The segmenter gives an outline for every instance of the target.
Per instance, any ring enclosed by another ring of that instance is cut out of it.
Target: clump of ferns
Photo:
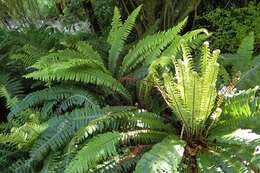
[[[259,99],[256,95],[258,87],[237,93],[222,104],[225,96],[217,94],[216,83],[219,66],[217,62],[219,51],[210,51],[207,43],[203,44],[199,67],[193,64],[189,49],[184,42],[180,50],[180,59],[164,56],[153,63],[150,68],[150,76],[161,93],[166,102],[173,112],[173,117],[178,121],[182,128],[178,131],[171,121],[167,121],[161,116],[132,107],[107,107],[97,110],[89,109],[79,110],[77,109],[62,116],[53,116],[46,122],[40,125],[44,130],[38,129],[38,136],[28,141],[32,146],[29,150],[27,157],[22,157],[20,161],[6,168],[15,172],[31,172],[47,170],[51,172],[79,173],[90,172],[128,172],[143,173],[166,172],[171,173],[178,172],[245,172],[260,169],[259,160],[260,155],[256,147],[260,145],[259,116]],[[230,92],[238,79],[234,78],[223,92],[224,95]]]
[[[174,27],[169,30],[149,35],[139,41],[126,52],[126,42],[128,37],[132,31],[137,17],[142,7],[140,6],[134,10],[125,21],[122,21],[120,12],[118,8],[115,8],[112,22],[112,26],[107,39],[107,43],[109,48],[106,56],[102,56],[90,43],[81,41],[66,49],[52,52],[40,58],[39,61],[32,65],[31,68],[35,70],[24,77],[46,82],[59,81],[57,82],[68,81],[79,82],[84,84],[97,86],[103,95],[115,97],[118,96],[116,100],[123,101],[128,104],[133,100],[133,94],[122,84],[126,81],[131,81],[128,83],[134,83],[143,79],[148,73],[148,66],[160,55],[176,54],[180,45],[180,40],[183,39],[188,44],[194,47],[201,44],[204,39],[209,35],[206,29],[200,29],[189,32],[182,35],[180,34],[187,21],[187,18]],[[135,88],[136,84],[132,87]],[[109,101],[112,99],[106,99]]]

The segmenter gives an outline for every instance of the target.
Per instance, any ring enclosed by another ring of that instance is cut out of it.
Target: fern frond
[[[64,155],[63,157],[62,152],[58,151],[54,151],[56,152],[51,152],[48,156],[44,161],[43,166],[40,172],[41,173],[55,173],[59,172],[64,171],[65,167],[63,163]]]
[[[92,135],[96,133],[100,133],[104,131],[113,130],[121,130],[141,128],[146,129],[156,130],[167,131],[171,131],[169,125],[164,123],[162,118],[159,117],[154,114],[146,112],[142,113],[143,112],[137,113],[139,112],[117,112],[110,114],[106,115],[106,114],[94,120],[89,122],[86,126],[82,127],[74,136],[72,140],[72,144],[75,143],[80,142]]]
[[[101,65],[103,64],[99,62],[94,60],[84,59],[70,59],[70,60],[63,62],[59,62],[53,63],[47,67],[44,64],[44,68],[37,71],[31,73],[25,76],[27,78],[31,78],[48,82],[49,81],[57,81],[55,80],[62,81],[75,81],[84,83],[89,84],[93,84],[95,85],[104,87],[116,92],[117,92],[123,96],[128,100],[132,100],[130,95],[123,85],[120,83],[108,73],[106,69]],[[34,67],[41,68],[42,68],[39,64],[39,63],[34,65]]]
[[[47,52],[31,45],[27,44],[22,47],[22,52],[20,53],[12,54],[10,57],[11,60],[20,61],[21,61],[23,66],[26,67],[28,67],[32,65],[37,62],[40,58],[40,57],[44,56]]]
[[[103,62],[103,61],[101,57],[98,52],[94,50],[92,46],[86,42],[80,41],[81,42],[77,42],[76,45],[76,49],[86,57],[88,58],[97,60],[99,62]]]
[[[245,89],[252,87],[253,87],[260,84],[259,79],[258,81],[258,77],[260,74],[260,62],[256,64],[254,64],[254,66],[252,68],[247,71],[242,75],[240,80],[238,81],[237,86],[238,88]]]
[[[118,156],[113,158],[115,159],[107,161],[102,164],[95,166],[98,168],[88,171],[91,173],[112,173],[110,172],[117,173],[122,173],[133,170],[134,166],[135,166],[137,161],[138,161],[138,158],[131,155],[126,155],[128,156]]]
[[[257,112],[260,108],[257,102],[256,92],[259,90],[259,86],[255,86],[257,87],[251,89],[245,90],[240,91],[231,98],[227,99],[226,104],[225,104],[223,109],[226,116],[238,117],[245,116],[250,116],[255,112]]]
[[[231,130],[224,129],[220,129],[218,130],[213,130],[215,131],[211,133],[208,138],[209,141],[216,141],[217,143],[224,144],[236,145],[245,146],[257,147],[260,143],[260,134],[258,134],[251,131],[253,130],[247,129],[229,129]]]
[[[183,59],[176,59],[174,56],[170,57],[162,57],[156,61],[151,65],[149,75],[152,79],[164,98],[165,101],[175,114],[180,121],[182,122],[185,129],[189,134],[195,134],[200,133],[204,128],[205,123],[208,118],[209,117],[214,106],[217,94],[216,89],[216,83],[218,72],[218,66],[217,59],[219,55],[219,51],[214,51],[210,54],[206,44],[202,49],[203,54],[201,66],[201,70],[196,70],[192,60],[191,51],[192,50],[188,47],[188,43],[184,40],[180,40],[179,54]],[[171,73],[174,72],[174,75]]]
[[[115,74],[116,69],[119,57],[120,54],[122,50],[126,40],[132,29],[135,23],[135,21],[139,12],[140,11],[142,6],[139,6],[132,12],[123,25],[120,24],[120,16],[118,16],[118,11],[119,11],[116,7],[115,12],[116,12],[113,19],[112,28],[109,39],[111,47],[109,51],[108,66],[109,70],[113,73],[111,74]],[[114,27],[113,25],[114,23]]]
[[[207,173],[228,172],[247,172],[248,170],[244,164],[243,166],[243,163],[235,159],[224,153],[219,153],[212,151],[208,153],[204,153],[198,156],[197,162],[198,162],[199,171],[203,173]]]
[[[80,150],[76,156],[65,170],[65,173],[72,173],[76,172],[81,173],[88,171],[91,168],[95,167],[97,163],[108,158],[117,154],[116,144],[117,145],[118,145],[120,141],[120,133],[114,132],[112,133],[108,133],[100,135],[95,137],[85,146]],[[102,148],[102,150],[98,149]]]
[[[122,63],[122,67],[120,69],[120,76],[124,76],[128,74],[134,69],[141,63],[146,60],[146,61],[151,63],[156,58],[160,55],[162,50],[170,44],[177,36],[184,26],[186,24],[187,18],[181,22],[176,26],[169,30],[165,32],[163,32],[149,36],[146,37],[142,40],[137,43],[135,47],[131,49],[125,57]]]
[[[33,165],[31,160],[29,160],[21,159],[17,161],[8,168],[11,172],[18,173],[34,173]]]
[[[26,151],[22,150],[17,150],[17,149],[16,145],[11,143],[5,144],[4,145],[1,141],[0,146],[0,166],[1,170],[6,170],[17,158],[22,157],[26,155]]]
[[[75,132],[83,126],[87,124],[89,121],[98,117],[99,117],[102,112],[95,110],[91,110],[84,108],[86,109],[72,111],[71,113],[68,113],[61,117],[57,116],[52,118],[48,121],[45,123],[49,125],[48,126],[48,127],[34,143],[34,144],[31,150],[30,155],[33,160],[40,160],[50,151],[55,151],[66,144],[71,139]]]
[[[167,137],[161,142],[157,144],[148,152],[144,154],[138,162],[136,168],[134,172],[137,173],[141,173],[145,172],[149,173],[162,172],[167,172],[172,173],[177,172],[180,163],[181,163],[184,151],[185,143],[185,142],[179,139],[175,136],[171,136]]]
[[[255,42],[254,34],[255,33],[251,32],[242,41],[236,53],[234,54],[224,54],[222,58],[223,62],[225,66],[232,66],[231,72],[235,74],[239,70],[242,74],[240,79],[238,82],[237,87],[241,89],[248,89],[260,84],[258,76],[259,76],[260,72],[260,63],[259,58],[258,56],[254,57],[253,58],[254,40]]]
[[[118,7],[115,7],[114,9],[114,13],[112,21],[112,27],[109,34],[107,41],[110,45],[112,45],[114,41],[116,35],[118,31],[123,25],[122,21],[121,20],[121,16],[120,11]]]
[[[41,133],[46,129],[46,125],[40,125],[31,123],[27,123],[22,126],[18,128],[14,127],[12,128],[10,133],[6,134],[0,134],[0,142],[3,143],[7,143],[5,144],[11,143],[16,144],[18,148],[29,149],[37,138],[39,137],[40,133]]]
[[[117,146],[120,144],[126,144],[130,142],[131,141],[136,141],[136,143],[141,144],[149,144],[152,142],[150,141],[157,142],[159,141],[168,134],[165,133],[151,132],[148,130],[138,130],[136,131],[132,131],[124,133],[114,132],[110,132],[103,134],[97,136],[90,140],[78,153],[69,165],[67,169],[64,171],[67,173],[73,172],[77,172],[82,173],[87,171],[91,168],[92,168],[96,167],[97,163],[110,158],[117,155],[118,154],[117,150]],[[98,148],[102,148],[102,150],[98,150]]]
[[[9,109],[11,107],[18,103],[19,99],[22,95],[23,93],[23,89],[21,81],[18,80],[14,78],[10,78],[12,77],[8,74],[6,73],[0,73],[0,97],[4,97],[6,100],[6,104]]]
[[[83,90],[79,88],[69,87],[54,87],[52,88],[48,88],[34,92],[26,96],[21,103],[18,104],[11,109],[11,111],[8,116],[9,119],[19,112],[28,108],[39,106],[43,104],[55,101],[59,103],[61,102],[61,106],[65,109],[67,107],[71,105],[71,104],[72,103],[65,99],[68,99],[74,96],[81,96],[81,101],[91,108],[97,107],[99,104],[98,98],[91,93],[87,91]],[[52,103],[50,106],[54,106]]]
[[[224,116],[221,116],[220,121],[216,124],[216,128],[249,128],[253,130],[258,130],[257,126],[258,126],[260,122],[258,121],[260,108],[259,98],[257,96],[256,98],[256,93],[259,89],[259,87],[254,87],[256,88],[241,91],[233,96],[232,98],[228,99],[224,105],[223,110]]]

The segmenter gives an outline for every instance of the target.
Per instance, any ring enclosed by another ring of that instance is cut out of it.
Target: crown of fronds
[[[211,114],[213,110],[215,101],[217,96],[216,85],[219,64],[217,63],[217,59],[219,55],[220,51],[219,50],[213,51],[213,53],[210,52],[208,43],[205,42],[201,50],[201,61],[199,64],[199,69],[194,65],[193,60],[194,57],[191,56],[190,49],[184,44],[182,44],[181,49],[181,59],[177,59],[174,57],[163,57],[156,61],[152,64],[150,70],[150,74],[159,90],[167,103],[181,122],[186,130],[188,134],[197,134],[201,133],[204,128],[205,123]]]

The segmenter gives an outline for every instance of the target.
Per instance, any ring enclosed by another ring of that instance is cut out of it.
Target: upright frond
[[[114,19],[112,25],[112,29],[110,33],[109,41],[111,41],[110,46],[111,44],[111,47],[109,51],[108,66],[109,70],[114,74],[117,67],[119,56],[122,50],[126,40],[132,29],[135,23],[135,21],[139,12],[140,11],[142,6],[139,6],[133,11],[122,26],[120,26],[120,21],[118,17],[118,13],[115,11],[118,11],[118,9],[114,11],[116,12],[113,19]]]

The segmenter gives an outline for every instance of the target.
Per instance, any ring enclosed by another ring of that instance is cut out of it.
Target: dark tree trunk
[[[86,15],[89,16],[89,19],[92,25],[95,32],[96,33],[100,33],[101,31],[99,24],[95,16],[94,11],[92,6],[91,1],[89,1],[85,0],[84,2],[83,0],[83,6],[86,12]]]

